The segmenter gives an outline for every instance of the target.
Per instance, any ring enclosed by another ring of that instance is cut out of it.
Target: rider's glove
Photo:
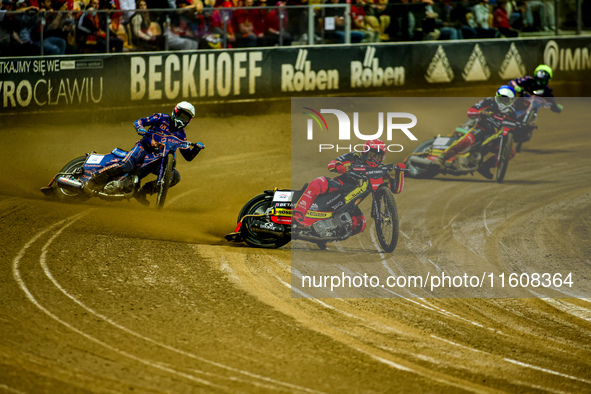
[[[514,91],[517,93],[520,93],[523,89],[522,87],[516,84],[513,84]]]
[[[137,130],[137,132],[140,136],[144,137],[148,135],[149,133],[143,128],[141,128]]]
[[[194,146],[193,150],[195,150],[199,151],[205,148],[205,146],[204,144],[200,142],[197,142],[192,145]]]
[[[337,171],[340,174],[345,174],[347,171],[346,167],[343,164],[339,163],[335,166],[336,173]]]
[[[556,103],[551,108],[552,111],[558,113],[562,112],[563,108],[564,107],[560,104]]]
[[[495,114],[491,111],[488,111],[484,110],[480,112],[480,116],[483,117],[489,117],[494,115]]]

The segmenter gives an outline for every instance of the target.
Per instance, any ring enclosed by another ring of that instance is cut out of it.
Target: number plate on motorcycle
[[[450,138],[448,137],[437,137],[433,143],[433,147],[436,148],[446,148],[448,145]]]
[[[276,191],[273,198],[273,202],[291,202],[292,200],[293,192],[291,191]]]
[[[91,155],[87,158],[86,163],[89,164],[100,164],[104,157],[104,155]]]

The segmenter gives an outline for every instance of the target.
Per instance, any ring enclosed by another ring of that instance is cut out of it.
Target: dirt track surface
[[[130,123],[106,125],[91,124],[79,129],[53,125],[3,130],[3,171],[0,177],[0,232],[3,236],[0,265],[0,392],[417,392],[493,392],[591,392],[591,302],[579,298],[483,299],[383,298],[311,299],[291,297],[290,249],[261,250],[225,243],[223,235],[233,230],[239,210],[246,201],[268,187],[290,187],[290,116],[288,112],[261,116],[236,116],[223,119],[203,118],[191,125],[188,134],[208,146],[192,163],[178,162],[183,181],[170,192],[166,208],[161,213],[132,202],[109,203],[97,201],[72,206],[45,199],[38,190],[69,160],[91,150],[106,152],[114,147],[129,148],[135,140]],[[493,267],[511,273],[517,265],[525,272],[551,271],[559,263],[591,265],[591,171],[588,104],[572,101],[561,115],[542,112],[534,139],[510,163],[506,182],[502,186],[478,176],[409,180],[403,193],[396,197],[402,232],[397,250],[382,261],[401,270],[448,261],[460,267]],[[580,117],[579,128],[563,129],[564,118]],[[339,256],[347,246],[330,245],[325,253]],[[421,141],[434,135],[430,130],[417,133]],[[455,126],[456,115],[441,121]],[[402,155],[390,157],[392,162],[402,161]]]

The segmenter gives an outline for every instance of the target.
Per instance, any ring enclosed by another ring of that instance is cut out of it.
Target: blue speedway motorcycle
[[[74,159],[65,165],[41,191],[46,195],[55,197],[61,201],[72,202],[80,202],[95,197],[110,201],[116,201],[133,198],[141,187],[141,180],[139,175],[146,166],[153,164],[156,160],[160,160],[160,167],[157,179],[157,191],[156,208],[161,209],[164,205],[171,182],[175,163],[177,149],[186,149],[196,146],[204,147],[201,143],[193,143],[181,140],[175,136],[153,133],[153,139],[159,147],[159,152],[153,153],[147,155],[142,166],[128,173],[111,179],[104,184],[97,184],[91,187],[84,186],[94,172],[122,161],[129,152],[117,148],[106,154],[100,154],[92,152]]]

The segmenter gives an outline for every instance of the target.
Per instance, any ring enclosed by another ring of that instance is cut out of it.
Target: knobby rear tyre
[[[58,200],[66,202],[81,202],[85,201],[90,197],[81,189],[77,190],[61,186],[56,180],[53,185],[54,193],[55,196]],[[60,173],[73,174],[73,172],[83,167],[86,160],[86,156],[81,156],[74,159],[68,163],[61,169]],[[72,175],[61,175],[65,177],[78,180],[79,177]]]
[[[245,243],[252,247],[267,248],[278,248],[290,242],[290,239],[285,237],[278,237],[271,234],[263,234],[255,232],[250,226],[254,220],[266,220],[263,218],[245,218],[242,223],[240,233]],[[238,217],[238,222],[246,215],[255,215],[264,214],[272,204],[272,196],[264,194],[260,194],[249,201],[241,210]]]

